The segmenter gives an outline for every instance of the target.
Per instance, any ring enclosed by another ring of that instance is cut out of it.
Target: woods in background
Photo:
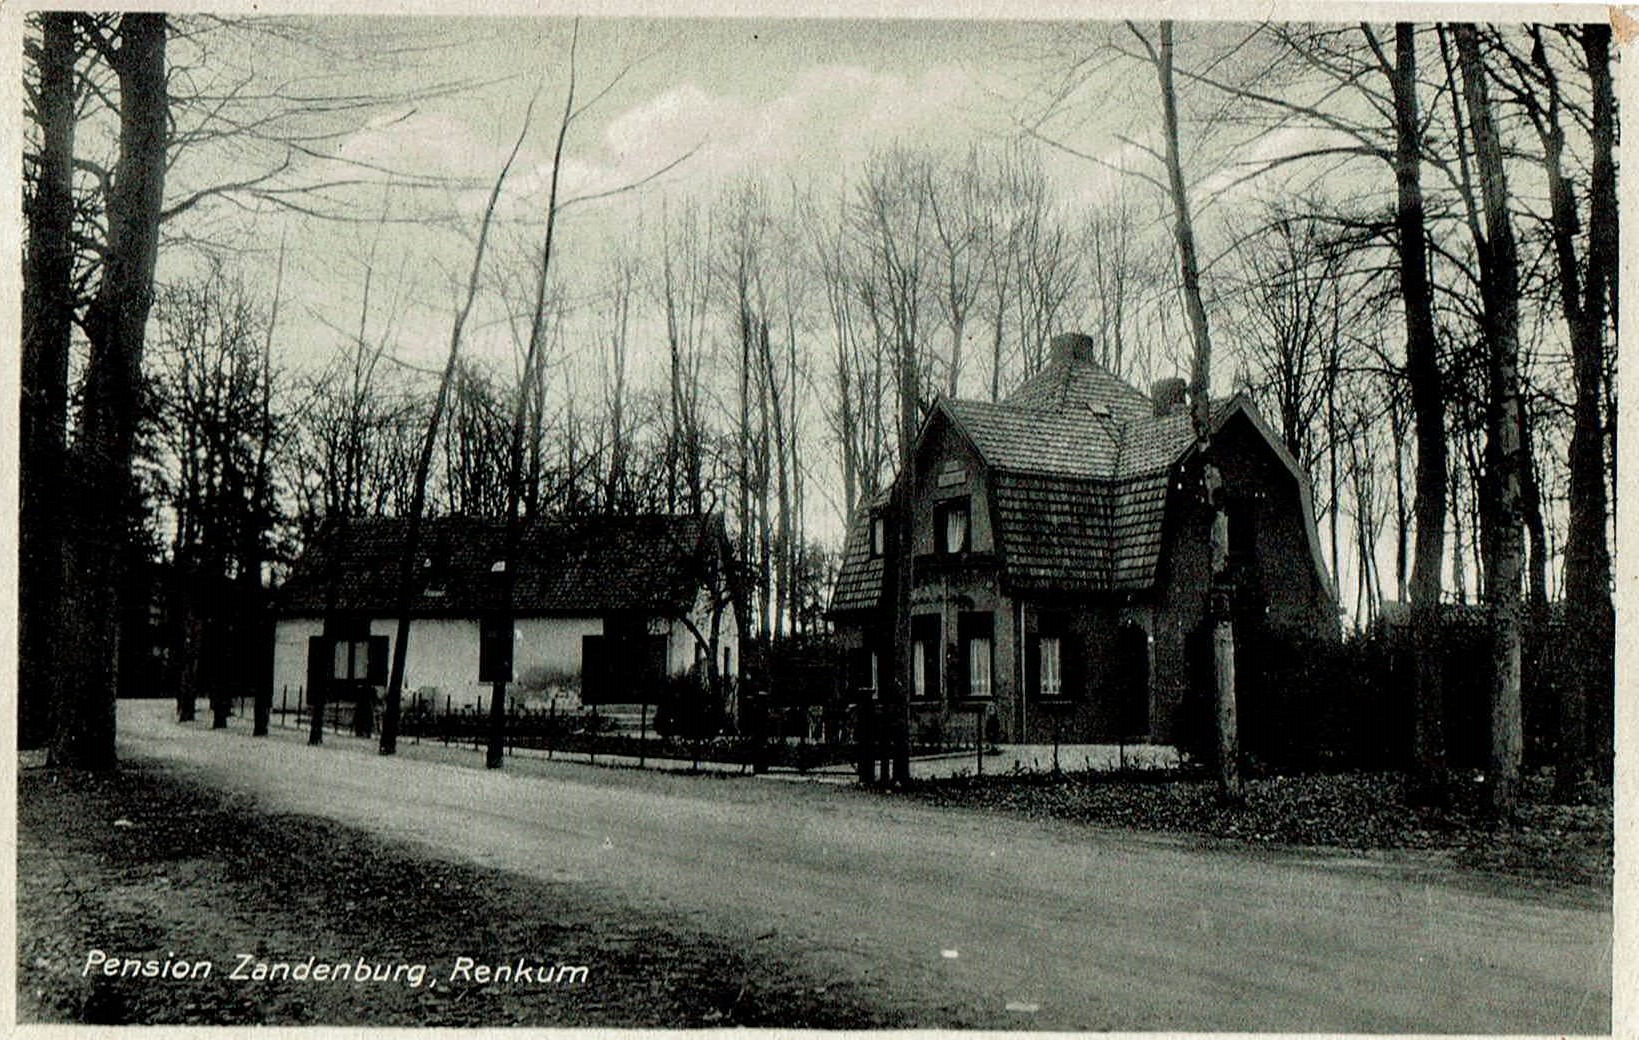
[[[1564,797],[1610,769],[1613,621],[1609,540],[1616,501],[1617,125],[1608,25],[1181,26],[1169,62],[1191,182],[1152,191],[1165,147],[1148,55],[1125,26],[1071,26],[1021,74],[1016,136],[957,148],[899,145],[813,184],[755,176],[684,197],[651,183],[628,234],[591,258],[499,243],[473,283],[481,306],[512,339],[510,356],[451,353],[447,380],[404,363],[402,313],[374,247],[335,291],[356,300],[357,326],[336,331],[317,364],[290,361],[279,289],[235,270],[236,239],[207,217],[222,200],[337,219],[340,183],[387,204],[428,184],[364,170],[317,174],[293,187],[274,176],[322,135],[278,92],[191,97],[166,79],[168,42],[204,66],[212,33],[283,30],[162,16],[39,13],[27,31],[22,466],[20,737],[84,765],[111,764],[120,618],[148,614],[156,591],[125,579],[156,563],[168,576],[162,611],[174,627],[172,675],[184,713],[203,695],[222,713],[237,671],[211,649],[247,640],[281,567],[327,518],[416,512],[425,457],[425,511],[483,516],[716,511],[724,515],[745,580],[752,634],[775,639],[823,631],[826,590],[845,519],[883,492],[936,394],[999,400],[1040,366],[1053,333],[1080,328],[1098,340],[1106,367],[1140,386],[1187,371],[1195,349],[1172,237],[1178,191],[1192,204],[1201,312],[1211,316],[1213,396],[1248,392],[1306,471],[1341,603],[1356,629],[1368,629],[1391,601],[1409,603],[1418,642],[1416,759],[1432,793],[1445,768],[1434,622],[1442,603],[1485,603],[1494,635],[1493,796],[1505,807],[1519,762],[1520,628],[1559,619],[1571,641],[1556,741]],[[1097,73],[1113,61],[1134,84],[1131,111],[1096,150],[1077,135],[1110,86]],[[240,135],[261,167],[212,181],[189,158]],[[327,118],[358,126],[396,96],[383,92],[333,106]],[[1080,160],[1086,180],[1049,177],[1046,157]],[[161,250],[205,259],[155,272]],[[688,167],[682,155],[654,157],[657,170]]]

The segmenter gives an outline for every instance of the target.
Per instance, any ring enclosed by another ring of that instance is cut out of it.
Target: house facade
[[[941,399],[930,409],[914,445],[910,472],[899,474],[893,489],[859,508],[849,534],[830,610],[847,658],[847,684],[859,699],[879,696],[893,676],[896,638],[909,634],[903,664],[914,732],[934,728],[955,734],[980,726],[1002,742],[1179,743],[1200,719],[1203,617],[1210,583],[1210,508],[1200,500],[1195,438],[1182,381],[1166,380],[1148,396],[1099,366],[1091,339],[1066,334],[1053,339],[1051,362],[1001,403]],[[1231,568],[1237,579],[1235,614],[1239,632],[1282,630],[1336,638],[1339,622],[1303,472],[1248,401],[1237,396],[1212,408],[1213,438],[1229,520]],[[895,586],[900,568],[909,568],[909,624],[897,625]],[[909,539],[908,559],[897,551],[902,532]]]
[[[520,704],[572,710],[585,705],[659,703],[667,679],[704,668],[708,654],[726,677],[739,669],[740,622],[729,582],[726,539],[718,517],[595,517],[524,522],[511,561],[511,696]],[[320,688],[327,703],[381,695],[386,687],[398,617],[399,574],[409,524],[401,519],[347,519],[328,523],[295,566],[279,594],[274,639],[272,694],[293,703]],[[412,587],[404,685],[406,703],[418,694],[427,705],[463,707],[487,698],[507,659],[499,581],[507,567],[503,521],[441,516],[423,520]]]

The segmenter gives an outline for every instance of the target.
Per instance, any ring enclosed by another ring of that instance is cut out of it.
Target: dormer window
[[[956,554],[968,551],[970,543],[970,514],[969,499],[962,498],[948,501],[939,505],[935,511],[935,535],[939,553]]]
[[[879,558],[885,555],[887,532],[886,517],[880,513],[874,513],[870,519],[870,555],[874,558]]]
[[[436,555],[425,555],[421,561],[421,573],[423,590],[426,596],[436,598],[446,595],[448,571],[448,553],[440,552]]]

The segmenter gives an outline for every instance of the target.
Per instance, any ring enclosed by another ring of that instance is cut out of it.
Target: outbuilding
[[[585,705],[659,703],[666,680],[692,672],[732,677],[739,665],[739,627],[722,521],[712,516],[597,516],[524,521],[508,561],[504,521],[453,516],[424,519],[413,560],[404,687],[406,700],[417,695],[427,704],[465,706],[485,698],[506,657],[505,622],[512,622],[510,693],[521,705],[553,703],[565,711]],[[400,518],[338,518],[327,523],[302,555],[278,594],[272,679],[273,700],[296,703],[300,692],[310,704],[317,688],[326,704],[380,696],[387,682],[399,610],[400,574],[410,523]],[[500,579],[511,568],[510,610],[503,602]]]

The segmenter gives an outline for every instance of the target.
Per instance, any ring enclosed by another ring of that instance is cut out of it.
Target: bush
[[[655,717],[655,733],[664,738],[677,738],[693,740],[716,736],[733,731],[732,721],[728,715],[723,697],[714,694],[700,672],[696,670],[683,675],[668,677],[661,685]],[[723,684],[726,693],[731,682],[725,680]]]

